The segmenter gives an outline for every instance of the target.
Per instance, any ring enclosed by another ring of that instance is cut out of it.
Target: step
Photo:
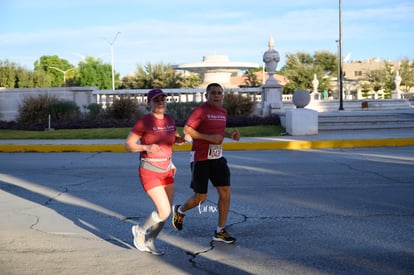
[[[414,132],[414,124],[412,125],[384,125],[380,126],[374,125],[337,125],[323,126],[319,126],[318,130],[321,131],[330,131],[351,130],[370,130],[397,129],[412,129]]]
[[[380,112],[357,112],[337,113],[331,112],[333,113],[319,113],[318,120],[318,128],[320,131],[341,130],[361,130],[368,129],[366,130],[381,129],[414,129],[414,112],[386,112],[388,113]]]

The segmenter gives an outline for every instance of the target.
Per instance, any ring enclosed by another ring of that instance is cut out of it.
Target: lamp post
[[[60,69],[56,67],[50,66],[48,66],[48,67],[56,70],[63,73],[64,79],[64,86],[66,83],[66,73],[70,71],[75,69],[76,68],[71,68],[65,71]]]
[[[105,39],[110,45],[111,51],[111,58],[112,66],[111,64],[112,70],[112,90],[115,90],[115,84],[114,67],[114,46],[115,41],[120,33],[119,31],[115,36],[111,43],[109,40]]]
[[[339,58],[339,68],[338,72],[339,76],[339,110],[344,110],[343,105],[343,75],[342,66],[343,68],[342,59],[342,17],[341,10],[342,2],[343,1],[339,0],[339,46],[339,54],[338,52]]]

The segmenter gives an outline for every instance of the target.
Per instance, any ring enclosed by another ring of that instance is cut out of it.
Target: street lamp
[[[113,40],[112,41],[111,43],[109,40],[105,39],[110,45],[111,51],[112,70],[112,90],[115,90],[115,84],[114,67],[114,48],[113,46],[115,41],[120,33],[119,31],[115,36]]]
[[[339,46],[339,68],[338,72],[339,76],[339,110],[344,110],[343,105],[343,75],[342,66],[343,68],[342,59],[342,17],[341,10],[342,2],[343,1],[339,0]]]
[[[64,79],[64,86],[66,83],[66,73],[70,71],[75,69],[76,68],[71,68],[65,71],[60,69],[56,67],[50,66],[48,66],[48,67],[56,70],[63,73]]]

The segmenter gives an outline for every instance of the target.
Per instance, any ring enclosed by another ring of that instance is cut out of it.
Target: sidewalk
[[[304,136],[288,136],[262,137],[253,137],[243,138],[239,141],[233,141],[226,138],[223,144],[224,150],[291,150],[310,149],[333,148],[371,147],[398,146],[414,146],[414,130],[410,129],[399,129],[397,130],[370,130],[348,131],[323,131],[316,135]],[[0,152],[125,152],[123,145],[125,139],[77,140],[0,140]],[[187,151],[191,150],[191,144],[185,144],[185,145],[173,147],[175,151]]]

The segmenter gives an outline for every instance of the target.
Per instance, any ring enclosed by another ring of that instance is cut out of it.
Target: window
[[[362,71],[354,71],[354,76],[362,76]]]

